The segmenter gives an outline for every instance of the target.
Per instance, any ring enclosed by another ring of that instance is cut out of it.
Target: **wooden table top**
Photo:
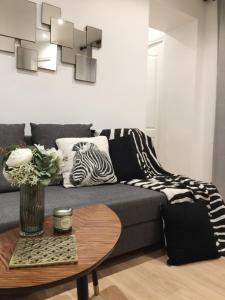
[[[111,252],[115,246],[121,234],[121,223],[118,217],[111,209],[106,206],[101,204],[98,204],[73,210],[73,233],[76,237],[78,250],[78,263],[70,265],[59,265],[42,267],[38,267],[15,269],[9,269],[9,262],[19,236],[19,228],[0,234],[0,293],[23,289],[36,289],[57,285],[73,278],[77,278],[98,266]],[[51,216],[45,219],[44,229],[45,231],[44,235],[48,236],[53,234],[53,217]]]

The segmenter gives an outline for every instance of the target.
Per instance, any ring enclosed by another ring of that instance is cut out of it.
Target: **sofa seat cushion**
[[[159,192],[149,190],[137,187],[120,184],[113,184],[111,185],[107,185],[87,187],[82,187],[74,189],[66,189],[61,186],[51,186],[46,188],[46,192],[45,211],[46,215],[51,215],[53,208],[57,207],[68,206],[75,208],[97,203],[104,203],[113,209],[117,214],[121,220],[123,227],[159,219],[160,217],[160,205],[167,202],[165,195]],[[3,231],[13,227],[18,224],[19,214],[19,192],[14,192],[12,193],[6,193],[0,194],[0,231]]]

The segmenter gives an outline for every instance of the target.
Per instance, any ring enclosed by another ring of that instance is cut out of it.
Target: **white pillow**
[[[59,149],[62,151],[64,159],[63,176],[63,184],[65,188],[73,187],[88,186],[104,184],[109,183],[113,183],[117,182],[117,178],[115,175],[109,153],[109,147],[107,138],[103,136],[97,136],[99,137],[85,138],[65,138],[57,139],[56,143]]]

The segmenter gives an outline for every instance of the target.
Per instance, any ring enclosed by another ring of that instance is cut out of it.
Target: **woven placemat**
[[[9,264],[9,268],[33,267],[36,266],[46,266],[60,264],[72,264],[78,262],[77,251],[77,246],[75,237],[71,236],[58,236],[54,237],[32,238],[20,238],[17,243],[16,247],[12,256]]]

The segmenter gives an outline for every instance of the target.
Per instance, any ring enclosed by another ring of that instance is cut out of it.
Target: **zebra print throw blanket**
[[[180,175],[171,174],[163,169],[157,159],[156,153],[150,137],[146,135],[138,129],[117,129],[113,130],[103,130],[98,134],[106,136],[109,140],[127,135],[131,135],[135,143],[138,161],[145,174],[146,178],[145,180],[136,179],[120,182],[128,185],[140,187],[157,191],[164,193],[171,204],[187,202],[204,201],[209,211],[209,217],[212,224],[217,241],[217,248],[220,255],[225,255],[225,207],[224,202],[216,187],[212,184],[194,180]]]

